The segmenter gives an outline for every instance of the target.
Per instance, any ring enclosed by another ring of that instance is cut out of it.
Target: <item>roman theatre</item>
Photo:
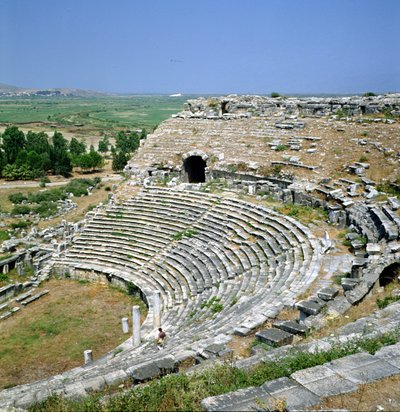
[[[189,100],[182,111],[162,123],[142,144],[125,169],[127,179],[115,192],[108,203],[91,211],[64,247],[57,249],[38,275],[43,279],[53,275],[104,282],[126,288],[133,287],[149,307],[148,317],[121,346],[101,358],[46,380],[0,391],[0,405],[28,406],[55,393],[75,398],[131,378],[134,384],[178,370],[188,360],[194,365],[222,360],[233,351],[229,344],[263,329],[276,346],[291,344],[310,328],[316,330],[338,318],[367,295],[396,278],[400,259],[400,201],[386,189],[399,190],[399,132],[400,94],[372,97],[322,98],[294,98],[233,95]],[[163,350],[158,349],[154,339],[159,325],[166,331],[168,338]],[[283,310],[297,310],[297,320],[275,322]],[[250,365],[260,359],[258,354],[236,362]],[[322,221],[299,217],[305,212],[322,216]],[[334,282],[342,275],[341,286]]]

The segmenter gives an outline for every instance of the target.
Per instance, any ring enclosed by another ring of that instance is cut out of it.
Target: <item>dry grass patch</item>
[[[360,385],[359,389],[353,393],[343,394],[327,398],[318,406],[314,406],[309,409],[316,410],[338,410],[361,411],[377,411],[381,410],[390,411],[400,411],[400,393],[399,389],[400,385],[400,376],[396,375],[370,384]]]
[[[129,316],[132,304],[140,304],[142,319],[146,316],[147,310],[143,302],[118,290],[100,283],[87,283],[71,280],[62,280],[52,279],[41,286],[38,290],[49,289],[50,293],[9,318],[0,323],[0,388],[12,386],[46,378],[83,364],[83,351],[91,348],[95,359],[110,351],[130,336],[122,334],[121,317]]]

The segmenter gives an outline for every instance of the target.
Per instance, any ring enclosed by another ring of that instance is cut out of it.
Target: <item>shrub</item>
[[[53,202],[66,199],[67,196],[65,192],[61,189],[56,188],[58,189],[47,190],[35,193],[30,193],[28,196],[28,200],[31,204],[32,203]]]
[[[21,228],[25,228],[29,227],[32,223],[31,221],[27,220],[19,221],[11,223],[11,225],[12,229]]]
[[[400,296],[388,296],[383,299],[377,298],[376,303],[379,309],[382,309],[392,303],[400,300]]]
[[[53,202],[44,201],[44,202],[39,203],[34,209],[34,211],[40,215],[42,217],[48,217],[54,214],[57,210],[57,205]]]
[[[8,275],[3,273],[0,273],[0,282],[3,282],[8,281]]]
[[[16,215],[25,215],[30,213],[31,211],[30,207],[25,205],[17,205],[12,209],[11,214]]]
[[[9,200],[14,204],[20,204],[24,201],[28,200],[27,196],[20,192],[12,194],[11,193],[8,197]]]
[[[373,92],[367,92],[363,94],[363,97],[370,97],[375,96],[377,95]]]
[[[278,146],[277,144],[276,151],[283,151],[288,149],[288,147],[287,146],[283,144],[279,144]]]
[[[277,98],[281,96],[280,94],[276,92],[272,92],[271,95],[272,98]]]
[[[1,230],[0,231],[0,242],[2,242],[6,240],[10,239],[10,237],[7,231]]]

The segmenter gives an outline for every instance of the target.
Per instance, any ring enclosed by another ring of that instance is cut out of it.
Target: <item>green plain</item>
[[[7,124],[41,123],[67,127],[79,124],[92,129],[115,128],[145,128],[152,131],[159,123],[168,118],[173,114],[181,111],[186,100],[196,96],[189,96],[171,97],[163,95],[131,95],[127,96],[113,96],[86,98],[70,97],[28,98],[23,97],[15,98],[0,98],[0,123]]]

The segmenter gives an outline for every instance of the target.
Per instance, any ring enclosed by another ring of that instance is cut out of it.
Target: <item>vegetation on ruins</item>
[[[71,194],[76,197],[86,196],[88,193],[88,188],[94,187],[100,183],[101,179],[97,177],[93,179],[73,179],[66,185],[60,188],[55,188],[34,193],[25,193],[19,192],[10,194],[8,197],[14,206],[11,212],[12,215],[27,215],[31,213],[36,213],[41,217],[47,217],[55,214],[58,208],[57,203],[58,201],[67,199],[70,193]],[[16,227],[26,227],[24,222],[21,221]]]
[[[261,385],[266,381],[288,376],[299,370],[323,364],[342,357],[363,351],[373,354],[383,346],[396,343],[400,332],[396,330],[374,338],[366,339],[362,338],[349,341],[343,344],[333,342],[331,348],[327,350],[318,350],[313,353],[294,350],[286,356],[277,360],[269,360],[249,370],[238,369],[229,362],[198,371],[189,375],[181,373],[166,376],[143,385],[139,385],[121,394],[110,397],[103,397],[108,393],[100,393],[92,395],[80,401],[68,400],[56,395],[29,408],[30,412],[46,412],[57,410],[68,412],[77,411],[99,411],[152,410],[201,410],[200,401],[206,397],[218,395],[244,388]]]
[[[197,234],[197,230],[196,230],[192,228],[189,228],[183,231],[179,232],[178,232],[173,235],[172,234],[172,239],[177,241],[181,240],[185,237],[191,238],[192,237]]]

